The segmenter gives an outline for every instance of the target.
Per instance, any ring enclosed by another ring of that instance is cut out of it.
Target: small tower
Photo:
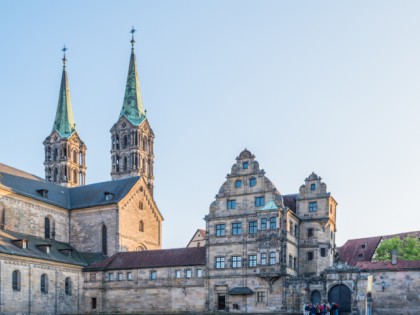
[[[297,215],[300,220],[299,252],[300,274],[307,276],[319,276],[324,269],[332,265],[334,257],[335,251],[336,215],[336,209],[337,203],[327,190],[327,186],[317,174],[312,173],[305,179],[305,183],[300,187],[299,192],[296,198],[297,205]]]
[[[153,195],[153,183],[154,179],[153,172],[153,167],[154,159],[153,148],[154,134],[150,126],[146,117],[146,111],[143,106],[141,97],[139,80],[137,71],[136,58],[134,51],[134,27],[131,31],[132,35],[131,43],[132,47],[125,92],[122,108],[118,120],[110,130],[112,143],[111,150],[112,167],[111,176],[113,180],[123,178],[138,176],[144,176],[148,185],[149,190]]]
[[[75,120],[73,114],[66,68],[66,46],[63,49],[63,69],[57,109],[52,131],[50,135],[43,142],[45,149],[45,159],[44,163],[45,169],[45,179],[63,186],[70,187],[80,186],[85,184],[86,171],[85,158],[86,147],[84,143],[77,134]]]

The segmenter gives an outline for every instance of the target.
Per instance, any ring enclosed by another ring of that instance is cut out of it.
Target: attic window
[[[366,242],[365,244],[362,244],[361,247],[363,249],[365,249],[367,246]]]
[[[15,239],[17,240],[12,240],[13,244],[22,249],[27,249],[28,247],[29,241],[26,239]]]
[[[44,189],[40,189],[36,191],[44,198],[48,198],[48,190]]]
[[[63,254],[63,255],[71,257],[72,255],[73,249],[71,248],[66,248],[58,250]]]
[[[52,245],[50,244],[40,244],[42,245],[37,245],[37,248],[41,251],[48,254],[50,253]]]
[[[114,194],[113,194],[109,192],[105,192],[104,194],[105,196],[105,200],[108,201],[113,199],[114,198]]]

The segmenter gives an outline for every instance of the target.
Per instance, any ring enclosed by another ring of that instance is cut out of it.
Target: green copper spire
[[[146,116],[146,112],[143,106],[141,98],[140,87],[137,70],[136,59],[134,51],[134,42],[135,44],[134,35],[135,30],[133,27],[131,31],[132,35],[131,45],[132,44],[131,54],[129,67],[125,93],[122,109],[120,115],[120,117],[124,116],[134,125],[138,126],[144,120]]]
[[[55,120],[53,126],[53,130],[58,132],[62,138],[68,138],[76,131],[76,127],[75,120],[73,114],[71,102],[70,93],[67,75],[66,66],[66,61],[67,61],[65,53],[67,49],[65,46],[62,50],[64,54],[63,57],[63,69],[58,103]]]

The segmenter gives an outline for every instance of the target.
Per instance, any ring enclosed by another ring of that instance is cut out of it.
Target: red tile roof
[[[167,249],[163,250],[154,250],[131,252],[124,252],[118,253],[98,263],[96,263],[85,268],[86,271],[91,270],[129,269],[146,268],[170,267],[179,266],[183,266],[206,265],[206,247],[194,247],[192,248]]]
[[[420,269],[420,260],[410,260],[412,261],[404,260],[397,260],[397,262],[394,266],[390,261],[367,262],[358,262],[357,261],[356,266],[364,270],[388,270],[409,269]]]
[[[381,236],[349,240],[342,246],[338,250],[340,260],[347,263],[347,264],[355,266],[355,265],[359,266],[359,262],[370,262],[378,246],[382,240],[384,240],[396,237],[404,238],[409,235],[415,235],[420,237],[420,231],[416,231],[412,232],[408,232],[396,234]]]
[[[379,236],[377,237],[364,238],[360,239],[348,240],[345,244],[338,249],[339,257],[340,260],[350,265],[356,265],[360,261],[370,261],[377,247],[383,237]]]

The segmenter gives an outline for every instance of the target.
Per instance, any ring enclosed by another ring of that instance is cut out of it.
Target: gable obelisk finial
[[[66,66],[66,61],[67,61],[66,57],[66,53],[67,49],[65,45],[64,45],[62,49],[63,53],[63,59],[62,57],[63,64],[63,68],[67,67]]]
[[[132,28],[130,32],[132,34],[132,38],[130,42],[131,42],[132,46],[132,51],[134,51],[134,46],[135,42],[134,38],[134,34],[136,31],[133,25]]]

